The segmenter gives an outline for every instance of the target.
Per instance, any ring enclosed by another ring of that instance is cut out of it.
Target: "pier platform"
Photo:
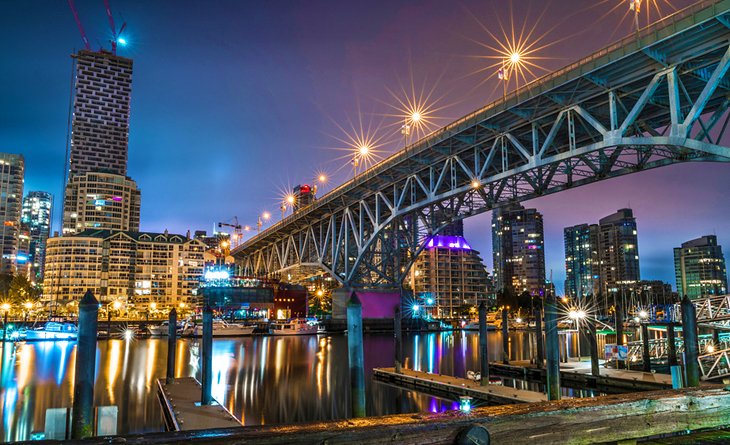
[[[600,376],[592,376],[590,361],[584,360],[580,361],[572,360],[568,362],[560,364],[561,377],[561,386],[577,389],[594,389],[606,393],[620,393],[630,391],[647,391],[667,389],[673,388],[670,375],[632,370],[624,370],[599,367]],[[528,361],[512,361],[508,364],[503,364],[499,362],[490,362],[490,375],[519,379],[537,383],[544,383],[546,378],[546,368],[539,368]]]
[[[517,389],[498,385],[481,386],[480,383],[467,379],[406,369],[402,369],[402,373],[396,373],[394,368],[374,368],[372,377],[377,381],[403,388],[422,392],[451,399],[456,399],[460,396],[468,396],[478,401],[501,404],[530,403],[547,401],[547,396],[542,393]]]
[[[202,387],[198,381],[191,377],[175,379],[173,383],[167,384],[164,379],[157,379],[158,397],[161,406],[167,431],[186,431],[216,428],[224,428],[241,426],[241,422],[225,408],[217,402],[211,405],[200,405]]]

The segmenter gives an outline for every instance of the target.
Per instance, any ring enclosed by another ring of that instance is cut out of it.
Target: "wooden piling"
[[[617,346],[623,346],[623,338],[624,334],[623,329],[623,309],[619,298],[618,300],[617,298],[615,306],[615,318],[616,342]],[[617,359],[616,365],[617,369],[621,369],[625,368],[625,363],[622,361]]]
[[[168,344],[167,359],[166,382],[168,384],[174,383],[175,373],[176,352],[177,318],[176,310],[174,307],[170,312],[168,322],[169,323],[168,330]]]
[[[668,366],[676,366],[678,365],[676,349],[676,341],[675,336],[674,323],[670,322],[667,327],[668,361]]]
[[[80,439],[93,436],[94,430],[94,411],[93,407],[98,323],[98,314],[99,304],[90,289],[85,294],[79,303],[78,329],[75,368],[72,423],[71,428],[71,438]]]
[[[684,343],[684,362],[686,377],[686,386],[691,387],[695,387],[699,386],[699,369],[698,360],[699,351],[696,318],[696,311],[694,305],[686,294],[681,302],[682,314],[682,331]]]
[[[650,352],[649,337],[648,324],[644,322],[645,323],[641,323],[642,352],[643,372],[651,372],[651,357]]]
[[[509,364],[509,332],[508,309],[503,307],[502,312],[502,326],[501,330],[502,334],[502,358],[503,364]]]
[[[560,400],[560,380],[559,357],[559,343],[557,321],[558,317],[555,296],[548,292],[545,305],[545,322],[547,367],[547,390],[548,400]]]
[[[545,356],[544,349],[544,337],[542,325],[542,319],[543,317],[541,303],[537,303],[539,304],[534,309],[535,325],[536,347],[537,358],[536,359],[536,366],[541,369],[544,365]]]
[[[483,387],[489,384],[489,365],[487,333],[487,311],[485,302],[482,301],[479,305],[478,309],[479,325],[479,356],[480,362],[481,384]]]
[[[365,417],[366,413],[365,391],[364,368],[363,338],[362,327],[362,306],[360,301],[355,292],[353,292],[350,299],[347,304],[348,346],[348,352],[351,390],[352,414],[353,417]]]
[[[201,347],[201,356],[202,360],[201,371],[201,405],[210,405],[212,402],[212,343],[213,332],[212,321],[213,316],[212,309],[209,305],[206,305],[203,311]]]
[[[589,317],[587,323],[587,331],[589,343],[591,362],[591,374],[596,377],[600,375],[599,360],[599,355],[597,343],[596,324],[595,319]]]
[[[394,326],[395,348],[395,364],[394,368],[396,373],[401,373],[402,371],[403,356],[402,333],[402,314],[400,304],[395,308],[394,319]]]

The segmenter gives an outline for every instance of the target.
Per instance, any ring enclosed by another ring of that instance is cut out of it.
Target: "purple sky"
[[[340,183],[351,173],[339,150],[343,131],[362,114],[365,124],[381,127],[380,136],[399,131],[390,91],[402,96],[402,85],[434,91],[441,126],[499,97],[502,87],[493,76],[494,52],[479,44],[498,45],[480,23],[500,38],[500,22],[509,29],[510,1],[374,0],[363,2],[321,1],[165,1],[143,2],[111,0],[116,14],[127,21],[129,46],[119,53],[135,60],[128,174],[142,187],[142,230],[154,231],[212,230],[214,223],[237,216],[242,224],[255,224],[257,213],[267,210],[277,217],[281,189],[310,179],[318,169],[330,173],[332,186]],[[638,218],[642,277],[674,282],[672,248],[689,239],[716,232],[720,242],[730,246],[730,208],[725,193],[730,187],[730,164],[684,164],[607,181],[529,202],[545,215],[547,263],[560,290],[564,279],[562,227],[594,221],[630,204]],[[0,21],[0,53],[5,61],[0,79],[0,150],[27,156],[26,190],[48,190],[60,197],[65,147],[71,52],[82,43],[66,1],[5,3]],[[535,48],[536,63],[555,70],[631,32],[625,2],[593,0],[537,1],[512,1],[512,12],[518,33],[524,22],[547,48]],[[75,1],[92,43],[108,39],[104,6],[97,0]],[[491,267],[490,213],[466,221],[466,237]],[[399,135],[384,137],[383,156],[403,145]],[[658,0],[663,13],[671,11],[664,0]],[[689,1],[672,1],[677,8]]]

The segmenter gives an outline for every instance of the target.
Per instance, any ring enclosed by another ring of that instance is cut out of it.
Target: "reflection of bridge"
[[[730,149],[721,145],[730,101],[730,83],[726,75],[730,60],[730,0],[704,0],[582,60],[535,81],[407,147],[236,248],[233,254],[247,273],[281,273],[294,279],[319,271],[326,271],[347,287],[398,289],[425,241],[453,221],[485,212],[507,203],[518,202],[626,174],[682,162],[697,161],[730,161]]]

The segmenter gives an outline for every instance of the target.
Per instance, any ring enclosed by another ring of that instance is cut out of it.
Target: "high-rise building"
[[[508,290],[516,294],[520,294],[526,291],[533,295],[540,296],[544,294],[546,282],[544,247],[543,216],[535,209],[526,209],[518,203],[494,209],[492,220],[492,233],[495,287],[498,292]]]
[[[0,229],[0,246],[2,253],[0,260],[0,273],[15,273],[18,259],[24,180],[24,160],[23,155],[0,153],[0,217],[3,223]]]
[[[708,295],[723,295],[728,293],[728,287],[726,267],[725,261],[721,246],[717,244],[717,238],[713,235],[707,235],[684,243],[679,247],[674,249],[674,257],[677,292],[682,296],[686,295],[692,299]]]
[[[98,51],[82,50],[75,54],[75,85],[70,156],[69,163],[69,178],[88,172],[105,172],[126,176],[127,170],[128,142],[133,61],[130,59],[118,56],[104,50]]]
[[[631,209],[621,209],[615,213],[599,220],[599,224],[583,224],[564,228],[564,237],[566,272],[565,292],[569,297],[582,298],[600,293],[606,297],[610,294],[620,292],[626,295],[640,279],[637,226]]]
[[[461,308],[475,306],[487,300],[488,295],[489,277],[478,251],[472,249],[463,236],[437,235],[429,240],[425,248],[419,255],[413,267],[411,279],[412,288],[418,303],[433,316],[439,318],[450,318],[458,316]]]
[[[138,231],[140,226],[141,193],[134,181],[127,177],[115,174],[96,172],[86,172],[70,178],[66,188],[63,219],[63,235],[78,233],[88,229],[132,231]]]
[[[40,191],[32,191],[27,194],[23,200],[21,222],[28,232],[29,242],[27,256],[31,281],[42,281],[45,249],[46,243],[50,233],[53,199],[51,193]]]
[[[45,277],[43,298],[47,301],[61,304],[65,302],[78,301],[89,288],[93,291],[103,305],[117,301],[129,309],[133,304],[135,309],[143,311],[152,308],[160,310],[177,306],[181,303],[191,304],[195,301],[194,290],[198,288],[204,272],[204,253],[206,246],[200,241],[185,236],[165,233],[131,232],[121,232],[105,230],[88,230],[75,235],[49,238],[46,251]]]
[[[606,293],[624,292],[640,280],[638,240],[636,220],[631,209],[620,209],[615,213],[599,220],[599,250],[601,287]]]
[[[565,295],[574,298],[584,298],[590,295],[597,295],[600,290],[599,269],[600,263],[598,241],[599,226],[595,224],[582,224],[571,227],[564,228],[565,263],[566,268]]]
[[[68,177],[64,192],[63,207],[63,235],[78,233],[87,229],[135,231],[139,230],[141,194],[135,182],[127,176],[127,167],[132,71],[132,60],[112,54],[104,50],[96,51],[83,50],[74,55],[76,67],[71,142],[68,170]]]

